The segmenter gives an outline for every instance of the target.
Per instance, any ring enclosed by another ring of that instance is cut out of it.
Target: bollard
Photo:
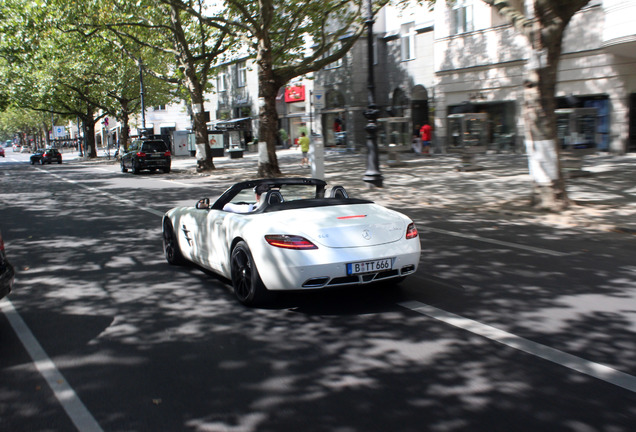
[[[309,160],[311,168],[311,177],[324,180],[325,176],[324,171],[324,146],[322,136],[315,134],[310,135],[311,143],[310,141]]]

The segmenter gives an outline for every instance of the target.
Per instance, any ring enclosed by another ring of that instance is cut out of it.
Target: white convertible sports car
[[[189,261],[231,280],[235,295],[244,305],[254,305],[263,301],[270,291],[315,289],[363,284],[390,279],[400,280],[416,271],[420,260],[420,242],[415,224],[405,215],[365,200],[349,198],[344,188],[337,186],[327,189],[323,180],[303,178],[253,180],[238,183],[227,189],[211,206],[209,198],[200,199],[194,207],[179,207],[169,210],[163,217],[163,242],[166,259],[171,264],[182,264]]]

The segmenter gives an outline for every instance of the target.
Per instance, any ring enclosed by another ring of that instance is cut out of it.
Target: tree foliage
[[[208,25],[217,25],[221,22],[232,26],[237,34],[242,35],[242,48],[246,54],[255,58],[258,70],[259,96],[262,102],[259,113],[259,140],[267,143],[267,162],[259,162],[258,176],[273,176],[281,174],[275,151],[278,117],[276,109],[276,97],[280,89],[292,79],[318,70],[327,65],[344,57],[363,33],[367,16],[364,6],[369,3],[359,0],[348,1],[338,0],[225,0],[223,13],[219,14],[219,9],[210,9],[203,17],[199,11],[188,9],[190,13],[203,18]],[[382,0],[374,3],[374,13],[388,1]]]
[[[0,40],[0,54],[3,60],[0,71],[5,87],[8,99],[13,106],[28,108],[35,111],[52,113],[69,120],[82,119],[88,157],[96,157],[96,150],[94,140],[96,122],[106,115],[122,117],[139,110],[139,87],[135,64],[125,57],[112,45],[95,33],[78,32],[75,23],[100,13],[95,3],[83,4],[81,9],[76,3],[62,0],[50,0],[44,7],[36,2],[21,0],[12,0],[3,4],[0,9],[4,18],[0,24],[0,31],[7,36]],[[153,95],[165,102],[171,98],[168,90],[152,83]]]

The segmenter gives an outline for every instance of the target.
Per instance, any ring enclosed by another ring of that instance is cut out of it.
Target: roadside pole
[[[324,169],[324,146],[323,139],[321,135],[310,134],[310,142],[309,159],[311,168],[311,172],[312,178],[316,178],[324,180],[325,176]]]

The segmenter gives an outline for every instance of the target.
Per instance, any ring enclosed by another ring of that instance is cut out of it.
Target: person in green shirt
[[[303,157],[301,161],[301,167],[309,167],[308,156],[310,141],[308,137],[306,136],[305,132],[301,132],[301,135],[298,141]]]

